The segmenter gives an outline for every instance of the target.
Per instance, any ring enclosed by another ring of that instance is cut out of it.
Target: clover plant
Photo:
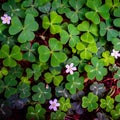
[[[53,35],[54,34],[58,33],[62,30],[60,24],[61,23],[63,19],[62,16],[58,15],[55,11],[51,11],[53,12],[50,12],[50,21],[48,17],[49,16],[45,16],[43,17],[43,21],[42,25],[44,29],[48,29],[50,26],[50,31]]]
[[[120,62],[120,0],[1,0],[0,3],[0,119],[3,120],[13,119],[32,120],[81,120],[120,120]]]
[[[120,103],[119,103],[115,106],[115,110],[112,110],[111,113],[113,119],[115,120],[119,119],[120,115]]]
[[[93,10],[89,11],[85,14],[86,18],[92,21],[93,23],[98,24],[100,23],[100,16],[104,18],[105,19],[109,19],[110,15],[108,11],[109,11],[109,6],[106,4],[100,5],[102,4],[102,0],[97,0],[99,1],[93,0],[87,0],[87,4],[86,5],[91,9]]]
[[[26,117],[27,120],[35,119],[36,120],[41,120],[39,119],[45,120],[45,115],[44,117],[46,110],[43,108],[42,107],[40,104],[36,104],[35,107],[31,106],[28,107]]]
[[[114,99],[109,96],[107,96],[106,99],[101,99],[100,102],[101,102],[100,107],[104,109],[108,112],[110,112],[114,107],[113,103],[114,105]]]
[[[43,104],[43,102],[44,104],[46,100],[51,98],[52,94],[51,96],[51,90],[50,86],[47,90],[47,87],[46,89],[44,83],[40,82],[38,84],[33,86],[32,89],[33,92],[35,92],[32,97],[32,98],[34,101],[38,101]]]
[[[48,82],[48,84],[52,82],[53,80],[53,84],[56,86],[60,86],[59,85],[63,80],[63,76],[58,74],[60,74],[60,71],[58,71],[54,69],[50,71],[52,72],[51,73],[49,72],[45,73],[44,77],[45,75],[45,80],[47,84]]]
[[[14,67],[18,64],[17,63],[15,60],[19,60],[17,61],[22,60],[22,54],[20,50],[19,46],[15,45],[12,49],[10,53],[10,47],[8,45],[4,44],[0,50],[0,58],[4,59],[3,62],[3,63],[5,66]]]
[[[84,96],[82,98],[82,106],[83,108],[87,108],[89,112],[90,112],[97,108],[98,106],[98,102],[97,104],[98,98],[99,97],[93,94],[94,93],[89,92],[88,97]]]
[[[108,69],[104,68],[104,63],[97,58],[98,57],[93,57],[91,60],[91,62],[93,65],[94,66],[90,65],[86,65],[85,67],[86,73],[87,71],[88,78],[92,80],[93,79],[96,77],[97,80],[99,81],[103,79],[103,77],[107,74],[107,70]]]
[[[76,90],[82,90],[84,87],[84,83],[83,85],[84,81],[84,78],[83,77],[79,77],[79,73],[78,72],[74,72],[74,74],[73,75],[69,75],[67,76],[67,80],[70,82],[66,83],[65,88],[68,89],[71,94],[75,94],[76,92]]]
[[[59,99],[60,107],[58,108],[62,111],[66,112],[70,107],[71,109],[70,99],[68,98],[64,99],[66,98],[62,97]]]
[[[27,42],[25,41],[30,41],[34,39],[35,35],[33,31],[36,31],[38,28],[38,24],[35,20],[33,16],[34,15],[28,14],[27,14],[24,21],[24,26],[21,22],[20,19],[16,16],[15,15],[12,19],[11,27],[10,25],[9,30],[10,35],[17,35],[15,34],[20,33],[18,36],[18,42],[23,43]],[[28,36],[25,35],[28,34]]]
[[[51,64],[54,68],[55,67],[59,66],[59,64],[65,62],[65,61],[67,58],[66,54],[63,52],[62,51],[63,45],[59,42],[61,41],[56,40],[58,39],[52,38],[49,40],[49,45],[50,49],[46,46],[43,45],[39,46],[38,50],[39,56],[40,61],[43,62],[47,62],[51,55]]]
[[[66,114],[65,113],[60,111],[59,109],[57,112],[52,112],[51,115],[51,120],[58,120],[56,119],[63,120],[64,119]]]

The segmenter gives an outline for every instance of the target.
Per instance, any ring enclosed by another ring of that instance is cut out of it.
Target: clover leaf
[[[42,18],[44,16],[48,14],[49,14],[51,7],[51,3],[49,1],[48,3],[42,6],[38,7],[39,11],[43,13],[40,17]]]
[[[106,0],[105,2],[111,9],[112,7],[112,11],[113,10],[120,5],[120,4],[119,0]]]
[[[35,17],[37,17],[39,14],[36,8],[37,8],[37,3],[35,1],[31,0],[25,0],[24,2],[23,0],[22,7],[27,10],[24,12],[27,14],[31,14]]]
[[[45,87],[45,84],[41,82],[37,83],[39,84],[33,86],[32,89],[33,92],[35,92],[32,97],[32,98],[34,101],[38,101],[42,104],[45,103],[46,100],[51,98],[52,97],[51,93],[51,89],[50,86],[47,90]]]
[[[20,8],[22,7],[20,6],[19,2],[18,4],[14,2],[16,1],[12,0],[9,0],[9,1],[2,4],[2,8],[5,12],[6,11],[7,14],[11,16],[16,16],[24,18],[25,16],[24,10]]]
[[[14,67],[13,67],[9,70],[9,74],[10,74],[16,77],[17,78],[21,78],[23,73],[23,68],[18,64]]]
[[[55,67],[59,66],[59,64],[64,62],[67,58],[66,54],[62,51],[63,46],[62,46],[61,42],[54,38],[50,38],[49,41],[49,45],[50,49],[46,46],[42,45],[38,48],[39,58],[41,62],[47,62],[51,56],[51,62],[50,60],[51,66]]]
[[[112,110],[111,113],[112,117],[114,120],[118,120],[120,117],[120,103],[115,106],[115,110]]]
[[[15,94],[16,92],[17,94],[17,90],[14,86],[18,85],[17,84],[17,82],[14,76],[10,75],[6,75],[8,76],[4,77],[4,80],[0,80],[0,92],[1,94],[4,90],[5,91],[4,94],[5,98],[9,98],[10,96]]]
[[[7,75],[8,73],[8,72],[7,68],[3,67],[2,67],[0,71],[0,78],[2,78],[2,77]]]
[[[59,99],[60,106],[59,107],[60,110],[66,112],[70,107],[71,109],[70,99],[69,98],[65,99],[66,98],[62,97]]]
[[[30,90],[30,85],[25,83],[22,83],[18,85],[17,89],[19,94],[20,94],[20,98],[26,98],[30,96],[31,95]]]
[[[23,59],[27,60],[31,62],[35,62],[36,58],[35,56],[39,45],[38,43],[34,43],[33,45],[29,45],[31,44],[28,42],[21,45],[21,50],[24,51],[23,58]]]
[[[60,110],[55,111],[57,112],[52,112],[50,118],[50,120],[64,120],[64,119],[66,115],[65,113],[60,111]]]
[[[92,55],[92,53],[96,53],[98,50],[98,49],[95,42],[91,43],[90,42],[87,46],[85,43],[81,42],[79,42],[78,44],[77,42],[76,48],[79,52],[80,50],[80,57],[83,59],[87,59],[87,60],[91,59]]]
[[[83,98],[82,96],[82,107],[84,108],[88,108],[86,109],[90,112],[96,109],[97,109],[98,105],[97,100],[98,102],[98,96],[94,95],[93,93],[89,92],[88,97],[84,96]]]
[[[100,36],[103,36],[107,35],[107,40],[109,41],[113,41],[113,38],[116,38],[119,34],[117,30],[115,29],[113,29],[112,25],[111,20],[107,19],[109,20],[107,20],[104,22],[100,22],[100,29],[99,33],[100,31]]]
[[[115,50],[118,50],[119,52],[120,48],[119,46],[120,44],[120,39],[118,38],[113,38],[111,42],[112,42],[114,46],[113,46]]]
[[[111,56],[109,51],[106,51],[102,53],[103,58],[100,59],[104,62],[105,67],[106,66],[110,66],[108,65],[113,64],[115,63],[115,60],[113,56]]]
[[[4,59],[3,62],[4,65],[7,66],[11,67],[15,67],[17,64],[15,60],[20,61],[18,60],[22,60],[22,52],[21,54],[19,46],[15,45],[15,47],[14,45],[11,51],[11,54],[10,51],[10,47],[8,45],[4,44],[1,48],[0,53],[0,58]]]
[[[44,29],[48,29],[50,26],[50,31],[53,35],[54,34],[61,32],[61,28],[60,24],[63,20],[62,16],[58,15],[55,11],[51,11],[53,12],[50,12],[50,21],[48,17],[49,16],[44,16],[43,18],[42,25]]]
[[[92,80],[93,79],[96,77],[97,80],[99,81],[103,79],[103,77],[107,74],[107,70],[108,69],[104,68],[104,63],[97,58],[98,57],[93,57],[91,60],[92,65],[87,65],[85,66],[85,70],[87,73],[88,78]]]
[[[120,69],[118,69],[117,73],[114,74],[114,79],[120,80]]]
[[[18,42],[23,43],[27,42],[25,41],[30,41],[34,39],[35,35],[36,34],[32,33],[38,29],[38,24],[35,20],[33,16],[31,14],[27,14],[25,18],[24,25],[23,25],[18,17],[14,16],[12,19],[11,26],[9,27],[9,31],[10,35],[15,35],[19,33],[18,38]]]
[[[115,96],[115,100],[116,102],[120,102],[120,94],[119,94]]]
[[[51,73],[49,72],[45,73],[44,75],[46,83],[48,83],[48,84],[52,82],[52,80],[55,86],[59,86],[59,84],[63,81],[63,77],[64,76],[60,75],[60,71],[58,71],[54,69],[50,71],[52,72]]]
[[[45,120],[45,116],[46,110],[43,108],[42,107],[40,104],[36,104],[35,107],[31,106],[28,107],[26,117],[27,120],[32,120],[30,119],[39,120]]]
[[[68,91],[72,94],[75,94],[76,92],[76,90],[82,90],[84,87],[84,78],[83,77],[79,77],[79,72],[74,72],[74,73],[72,76],[71,74],[67,76],[67,81],[69,82],[65,84],[65,88],[68,90],[70,90]]]
[[[104,95],[103,94],[106,90],[106,89],[103,83],[99,83],[95,82],[90,86],[90,90],[96,95],[100,97]]]
[[[23,83],[30,84],[31,83],[28,77],[26,76],[22,76],[21,78],[21,82],[19,83]]]
[[[69,0],[70,7],[73,9],[68,9],[65,13],[68,18],[69,18],[71,22],[75,23],[78,22],[79,19],[82,20],[84,19],[84,14],[86,13],[88,9],[85,7],[83,7],[86,2],[86,0],[80,0],[72,1],[74,0]]]
[[[62,0],[55,0],[57,1],[53,1],[52,4],[52,10],[55,10],[56,9],[59,14],[63,14],[69,11],[69,7],[68,2],[70,1]]]
[[[35,81],[38,80],[41,75],[42,69],[41,71],[41,66],[37,64],[32,64],[32,69],[28,68],[27,67],[26,71],[28,78],[31,78],[34,74],[34,79]]]
[[[109,19],[110,15],[109,13],[109,9],[108,5],[104,4],[103,5],[101,0],[96,0],[98,1],[94,0],[87,0],[87,4],[86,5],[91,9],[93,9],[85,14],[86,18],[92,21],[93,23],[98,24],[100,23],[100,16],[104,18],[105,19]]]
[[[116,27],[120,27],[120,13],[119,15],[120,11],[120,7],[119,7],[115,9],[113,14],[114,14],[115,17],[118,17],[114,19],[113,23]]]
[[[62,86],[59,86],[55,88],[55,95],[58,97],[62,97],[69,98],[70,96],[70,95],[66,89]]]
[[[100,102],[100,107],[104,109],[108,112],[110,112],[114,107],[114,99],[109,96],[106,96],[106,99],[102,99],[100,100],[101,104]]]
[[[84,21],[82,23],[78,24],[77,28],[78,28],[78,29],[80,32],[85,32],[81,35],[81,37],[80,37],[82,41],[86,42],[86,43],[93,43],[95,40],[94,40],[94,36],[93,35],[98,36],[98,28],[97,25],[96,25],[92,23],[90,26],[90,23],[88,21]],[[91,33],[93,33],[91,34]],[[92,34],[94,34],[92,35]]]
[[[69,40],[69,45],[72,49],[79,42],[79,37],[78,34],[79,34],[79,32],[77,29],[73,24],[70,24],[68,25],[68,32],[66,32],[65,30],[63,30],[60,32],[61,42],[62,44],[66,44],[68,41]],[[69,32],[69,33],[68,32]]]

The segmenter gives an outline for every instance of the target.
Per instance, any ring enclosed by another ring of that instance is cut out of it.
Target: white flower
[[[117,51],[113,49],[112,54],[111,52],[111,56],[113,56],[117,59],[119,56],[120,58],[120,54],[119,51]]]
[[[10,24],[11,17],[6,14],[4,14],[1,18],[3,24]]]
[[[73,71],[77,70],[77,68],[72,66],[74,66],[74,64],[72,62],[69,66],[68,64],[64,67],[68,68],[66,69],[66,73],[74,74],[73,73]]]
[[[57,107],[60,106],[60,103],[57,103],[57,99],[52,100],[54,101],[50,100],[49,102],[50,104],[49,109],[51,110],[54,109],[52,110],[57,111]]]

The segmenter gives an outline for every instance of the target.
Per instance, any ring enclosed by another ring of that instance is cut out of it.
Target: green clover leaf
[[[119,44],[120,46],[120,39],[118,38],[113,38],[111,42],[112,42],[114,46],[113,46],[115,50],[119,51],[120,49]]]
[[[7,66],[11,67],[15,67],[17,64],[15,60],[20,61],[18,60],[22,60],[22,52],[21,54],[19,46],[15,45],[15,47],[14,45],[11,51],[11,52],[10,54],[10,49],[8,45],[4,44],[1,48],[0,53],[0,58],[4,59],[3,62],[4,65]]]
[[[2,77],[7,75],[8,73],[8,69],[4,67],[2,67],[0,71],[0,78],[2,78]]]
[[[105,66],[109,66],[110,64],[114,64],[115,62],[115,60],[113,56],[111,56],[109,51],[106,51],[102,53],[103,58],[99,59],[103,61]]]
[[[31,78],[34,74],[34,79],[35,81],[38,80],[41,75],[41,70],[42,72],[41,67],[41,66],[37,64],[32,64],[32,69],[28,68],[27,67],[26,71],[28,78]]]
[[[68,75],[67,78],[68,83],[65,84],[65,88],[68,90],[70,90],[68,91],[72,94],[75,94],[76,92],[76,90],[82,90],[84,87],[84,78],[83,77],[79,77],[79,72],[74,72],[74,74],[72,75]]]
[[[60,106],[59,107],[60,110],[65,112],[68,111],[69,108],[71,108],[70,99],[69,98],[65,99],[66,98],[62,97],[59,99]]]
[[[50,71],[52,72],[51,73],[49,72],[45,73],[44,75],[46,83],[48,83],[48,84],[52,82],[52,80],[55,86],[59,86],[59,85],[63,80],[63,76],[58,74],[60,74],[60,71],[58,71],[54,69]]]
[[[78,22],[79,19],[82,20],[84,19],[84,15],[87,11],[88,9],[85,7],[83,7],[86,2],[85,0],[80,0],[72,1],[74,0],[69,0],[70,8],[71,6],[72,10],[70,9],[68,9],[65,13],[68,18],[69,18],[72,23],[74,23]]]
[[[105,3],[111,8],[112,8],[113,11],[115,8],[120,6],[120,4],[119,0],[105,0]]]
[[[93,24],[90,25],[90,23],[88,21],[84,21],[78,25],[77,27],[80,32],[85,32],[85,33],[83,33],[80,38],[81,38],[81,39],[83,42],[86,42],[86,43],[93,43],[95,40],[94,40],[94,36],[93,35],[98,36],[98,28],[97,25]],[[91,33],[93,33],[91,34]],[[92,35],[92,34],[94,34]]]
[[[110,9],[108,5],[105,4],[101,5],[102,3],[102,1],[100,0],[95,1],[97,0],[87,0],[87,4],[86,4],[90,9],[91,7],[92,11],[90,11],[85,14],[86,18],[90,20],[95,24],[99,24],[100,22],[100,16],[104,18],[105,19],[109,19],[110,15],[109,13],[109,9]]]
[[[92,55],[92,53],[96,53],[98,50],[97,46],[95,42],[87,44],[88,45],[84,44],[86,43],[80,42],[76,45],[76,48],[79,52],[80,50],[80,57],[83,59],[87,59],[87,60],[91,59]]]
[[[63,30],[60,32],[61,42],[62,44],[66,44],[68,42],[69,39],[69,45],[72,48],[81,40],[79,40],[79,36],[77,36],[79,34],[79,32],[76,27],[73,24],[70,24],[68,25],[68,32],[65,31],[65,30]],[[69,33],[68,33],[69,32]]]
[[[17,84],[17,82],[14,76],[10,75],[6,75],[8,76],[4,77],[4,81],[2,80],[0,80],[0,92],[1,94],[4,90],[6,92],[4,94],[5,98],[9,98],[12,94],[13,95],[17,93],[17,90],[14,86],[18,85]]]
[[[116,105],[115,110],[112,110],[111,113],[112,117],[114,120],[118,120],[120,117],[120,103]]]
[[[115,38],[119,35],[118,31],[112,28],[111,20],[106,20],[104,24],[104,22],[100,22],[100,29],[99,33],[100,31],[100,36],[105,36],[107,33],[107,40],[109,41],[113,41],[113,38]]]
[[[10,74],[16,77],[17,78],[21,78],[23,73],[23,68],[19,65],[18,64],[14,67],[13,67],[9,70],[9,74]]]
[[[52,97],[51,93],[51,89],[50,86],[47,90],[45,87],[45,84],[41,82],[37,83],[39,84],[33,86],[32,89],[33,92],[35,92],[32,97],[32,98],[34,101],[38,101],[42,104],[45,103],[46,100],[51,98]]]
[[[50,26],[50,31],[53,35],[54,34],[61,32],[61,28],[60,23],[61,23],[63,19],[62,16],[58,15],[55,11],[51,11],[53,12],[50,12],[50,21],[48,17],[49,16],[44,16],[43,18],[42,25],[44,29],[48,29]]]
[[[18,85],[17,89],[19,94],[20,94],[20,98],[26,98],[30,96],[31,95],[30,90],[30,85],[25,83],[22,83]]]
[[[116,102],[120,102],[120,94],[119,94],[115,96],[115,100]]]
[[[52,112],[50,118],[50,120],[64,120],[64,119],[66,115],[65,113],[60,111],[60,110],[55,111],[57,112]]]
[[[22,44],[21,46],[21,50],[24,51],[23,58],[23,59],[27,60],[31,62],[35,62],[36,58],[35,56],[39,45],[38,43],[35,43],[31,45],[28,41],[27,43]]]
[[[15,34],[19,33],[18,38],[18,42],[23,43],[27,42],[25,41],[30,41],[34,39],[35,35],[36,34],[32,33],[38,29],[38,24],[35,20],[33,16],[31,14],[27,14],[25,18],[24,24],[23,26],[19,18],[15,16],[12,18],[11,26],[9,27],[9,31],[10,35],[17,35]]]
[[[102,99],[100,100],[101,104],[100,102],[100,107],[104,109],[108,112],[110,112],[114,107],[114,99],[109,96],[106,96],[106,99]]]
[[[49,41],[49,45],[50,49],[47,47],[43,45],[42,45],[38,48],[39,58],[41,62],[47,62],[51,56],[51,61],[50,61],[52,66],[55,67],[59,66],[59,64],[64,62],[65,60],[66,62],[67,57],[65,53],[63,52],[62,51],[63,46],[62,46],[61,42],[54,38],[50,38]]]
[[[120,7],[117,7],[114,11],[114,16],[118,18],[115,18],[113,22],[116,27],[120,27],[120,13],[119,15],[120,11]]]
[[[118,68],[117,73],[114,74],[114,79],[118,80],[117,83],[117,88],[120,88],[120,68],[119,70]]]
[[[104,68],[104,63],[97,58],[98,57],[93,57],[91,60],[92,65],[87,65],[85,66],[85,70],[87,73],[88,78],[92,80],[93,79],[96,77],[97,80],[99,81],[103,79],[103,77],[107,74],[107,70],[108,69]]]
[[[39,14],[36,8],[38,7],[36,2],[32,0],[25,0],[24,2],[23,0],[22,7],[27,10],[24,12],[27,14],[31,14],[35,17],[37,17]]]
[[[46,110],[43,108],[42,107],[40,104],[36,104],[35,107],[31,106],[28,107],[26,117],[27,120],[32,120],[30,119],[39,120],[45,120],[45,116]]]
[[[88,97],[84,96],[83,98],[82,96],[82,107],[84,108],[88,108],[86,109],[90,112],[96,109],[97,109],[98,105],[97,100],[98,102],[98,96],[94,95],[93,93],[89,92]]]
[[[16,16],[24,18],[25,16],[24,10],[22,8],[21,10],[21,5],[14,2],[16,1],[12,0],[9,0],[9,1],[4,3],[3,5],[2,3],[2,8],[5,12],[6,11],[7,14],[11,16]]]

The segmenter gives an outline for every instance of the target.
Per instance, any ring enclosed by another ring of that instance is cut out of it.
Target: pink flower
[[[52,100],[54,101],[50,100],[49,102],[50,104],[49,109],[51,110],[54,109],[52,110],[57,111],[57,107],[60,106],[60,103],[57,103],[57,99]]]
[[[77,70],[77,68],[72,66],[74,66],[74,64],[72,62],[69,66],[68,64],[64,67],[68,68],[66,69],[66,73],[74,74],[73,73],[73,71]]]
[[[11,17],[6,14],[4,14],[1,18],[3,24],[10,24]]]
[[[117,51],[113,49],[112,54],[111,52],[111,56],[113,56],[117,59],[119,56],[120,58],[120,54],[119,51]]]

